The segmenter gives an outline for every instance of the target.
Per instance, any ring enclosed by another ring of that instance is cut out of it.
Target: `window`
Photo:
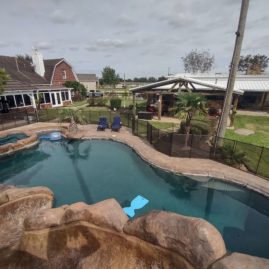
[[[44,93],[45,101],[45,103],[51,103],[50,94],[48,93]]]
[[[44,94],[42,93],[40,93],[38,94],[40,103],[41,104],[45,103],[44,96]]]
[[[33,103],[31,103],[31,99],[29,95],[25,94],[23,94],[23,95],[25,106],[29,106]]]
[[[67,90],[65,93],[65,99],[68,100],[69,100],[69,94]]]
[[[15,95],[15,99],[16,101],[17,107],[21,107],[24,106],[23,99],[22,95]]]
[[[66,80],[67,78],[66,70],[62,70],[62,79]]]
[[[62,101],[65,101],[66,100],[65,96],[65,92],[62,91],[61,93]]]

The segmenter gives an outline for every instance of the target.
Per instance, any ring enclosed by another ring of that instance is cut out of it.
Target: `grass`
[[[243,128],[253,130],[255,133],[251,135],[247,136],[236,134],[234,130],[227,130],[225,137],[234,140],[239,141],[236,145],[236,149],[244,152],[246,156],[246,160],[244,163],[250,171],[255,172],[262,176],[269,178],[269,121],[269,117],[263,116],[255,116],[237,115],[234,122],[235,129]],[[262,151],[262,147],[266,147]],[[258,167],[259,160],[260,163]]]
[[[235,133],[234,130],[227,130],[226,133],[225,137],[231,139],[251,144],[264,147],[268,147],[269,149],[269,117],[263,116],[253,116],[237,115],[234,122],[235,130],[241,128],[249,129],[254,131],[255,133],[252,135],[246,136],[240,135]]]

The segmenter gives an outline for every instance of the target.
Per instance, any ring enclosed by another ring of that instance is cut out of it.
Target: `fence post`
[[[30,124],[28,113],[27,109],[25,109],[25,111],[27,119],[28,124]]]
[[[193,134],[189,134],[190,138],[190,145],[189,158],[193,157],[192,156],[192,146],[193,138]]]
[[[172,133],[170,133],[170,156],[172,156],[173,144],[173,138],[174,132]]]
[[[259,159],[255,173],[256,175],[258,172],[258,171],[260,164],[261,159],[263,154],[264,148],[263,146],[262,148]]]

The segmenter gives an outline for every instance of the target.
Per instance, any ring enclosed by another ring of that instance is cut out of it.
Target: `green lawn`
[[[237,115],[235,119],[235,129],[243,128],[252,130],[256,133],[255,134],[247,136],[240,135],[235,133],[234,130],[227,130],[225,137],[243,142],[260,146],[268,147],[269,149],[269,117],[263,116],[253,116]]]
[[[234,130],[227,130],[225,137],[234,140],[239,141],[235,149],[246,153],[246,158],[245,165],[253,172],[258,172],[258,174],[269,178],[269,117],[263,116],[253,116],[237,115],[235,119],[235,129],[243,128],[253,130],[255,134],[247,136],[240,135],[235,133]],[[262,151],[262,147],[266,147]],[[261,162],[258,167],[259,160]],[[245,142],[241,144],[240,142]]]

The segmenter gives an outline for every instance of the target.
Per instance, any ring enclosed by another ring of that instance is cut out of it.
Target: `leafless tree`
[[[209,51],[201,51],[193,50],[184,57],[182,57],[183,64],[184,66],[185,72],[192,73],[194,74],[200,72],[200,73],[204,73],[209,71],[212,69],[214,62],[214,56],[209,53]]]

